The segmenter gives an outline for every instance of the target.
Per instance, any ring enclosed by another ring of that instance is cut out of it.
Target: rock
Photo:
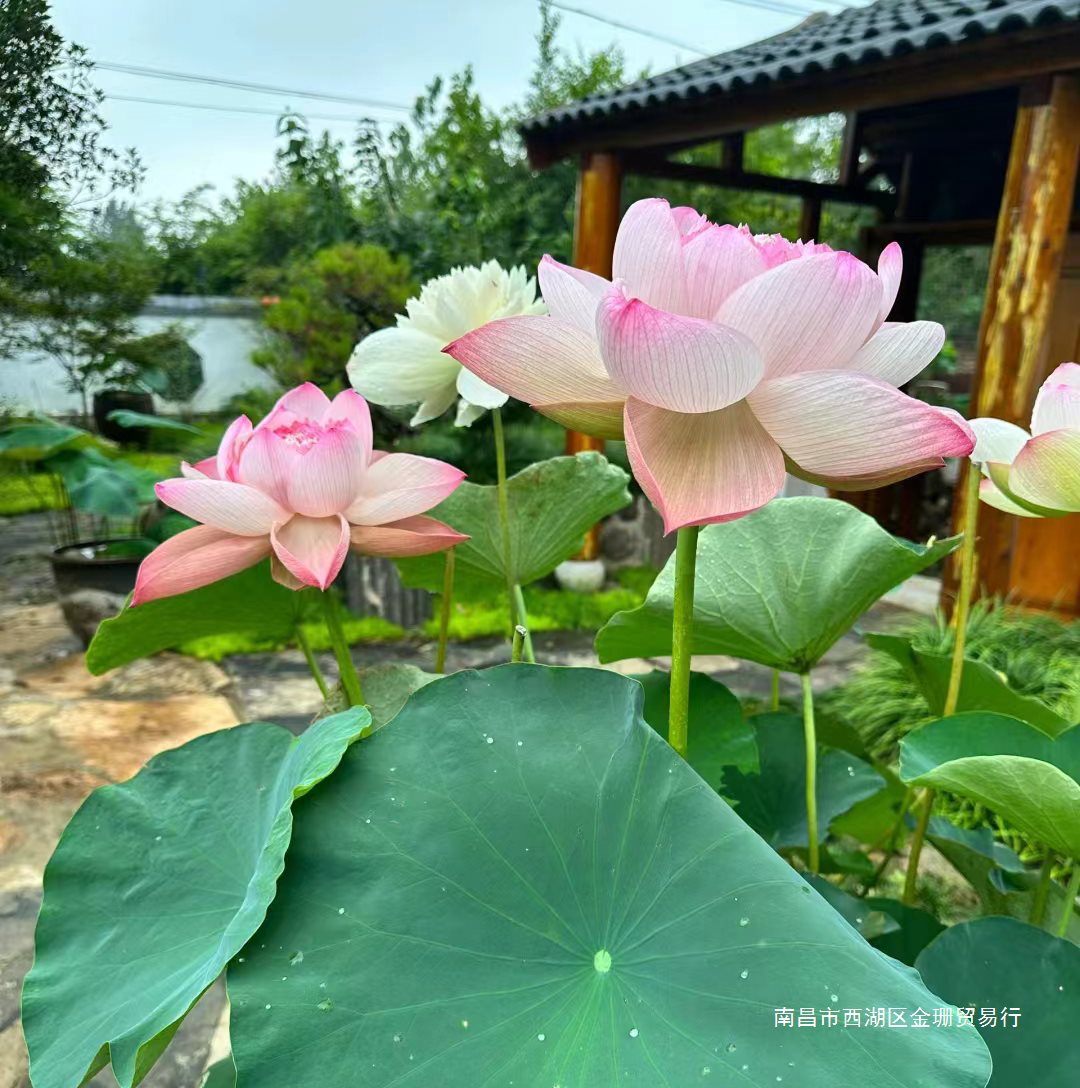
[[[100,590],[85,589],[63,596],[59,602],[67,624],[84,647],[88,646],[102,620],[117,615],[124,605],[127,596]]]

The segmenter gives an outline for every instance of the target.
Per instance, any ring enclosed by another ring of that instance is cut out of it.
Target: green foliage
[[[1064,622],[1048,615],[1028,612],[991,601],[974,605],[968,621],[965,657],[983,663],[1002,677],[1016,693],[1039,700],[1067,720],[1080,719],[1080,621]],[[859,732],[875,760],[894,760],[900,741],[911,729],[935,716],[902,664],[884,651],[871,650],[865,663],[859,665],[851,679],[821,697],[821,707]],[[954,632],[941,613],[931,618],[921,618],[891,630],[909,640],[917,652],[950,656]]]
[[[334,771],[344,751],[372,722],[366,709],[356,708],[320,721],[298,738],[280,727],[259,722],[208,734],[155,758],[130,781],[97,789],[71,820],[45,871],[43,905],[36,933],[37,954],[23,991],[23,1025],[37,1088],[68,1088],[109,1060],[121,1088],[131,1088],[148,1065],[147,1052],[161,1051],[193,1004],[257,930],[273,897],[293,829],[292,804]]]
[[[821,1006],[836,992],[836,1005],[925,1008],[935,1000],[913,974],[879,955],[743,824],[641,718],[641,687],[626,678],[596,670],[509,665],[440,679],[417,692],[394,721],[348,752],[337,772],[298,808],[286,869],[264,926],[229,969],[232,1047],[239,1080],[266,1088],[340,1081],[343,1069],[361,1069],[371,1088],[437,1079],[443,1088],[473,1088],[480,1083],[687,1085],[714,1076],[767,1084],[796,1070],[801,1084],[830,1084],[840,1067],[851,1083],[870,1083],[888,1069],[896,1088],[914,1088],[936,1079],[955,1088],[983,1088],[990,1062],[974,1031],[779,1034],[765,1013],[775,1005]]]
[[[584,594],[556,589],[546,589],[533,585],[523,589],[530,632],[549,631],[595,630],[619,611],[639,605],[644,597],[635,590],[620,588]],[[474,601],[453,600],[449,630],[450,638],[459,641],[489,637],[505,637],[507,630],[508,604],[505,592]],[[427,637],[438,637],[439,621],[437,616],[424,623],[423,632]],[[434,610],[438,613],[441,599],[437,597]]]
[[[587,530],[601,519],[630,503],[627,473],[611,464],[599,453],[591,452],[559,457],[530,466],[508,479],[507,494],[510,519],[510,562],[504,554],[496,487],[464,483],[429,513],[471,538],[456,546],[455,599],[487,599],[494,585],[505,585],[509,578],[523,586],[550,574],[558,564],[579,550]],[[442,586],[445,559],[441,554],[395,560],[404,585],[438,591]]]
[[[253,353],[253,362],[269,371],[280,385],[287,388],[309,380],[330,392],[340,389],[344,382],[345,365],[357,342],[372,332],[391,325],[414,289],[406,259],[392,256],[379,246],[343,244],[323,250],[289,268],[280,300],[266,308],[265,324],[270,333],[269,343]]]
[[[778,499],[743,519],[705,527],[699,538],[692,652],[731,655],[797,673],[809,669],[883,593],[956,549],[960,538],[948,538],[925,548],[889,535],[874,519],[840,500],[801,497]],[[670,654],[676,558],[672,555],[639,610],[617,616],[598,633],[596,645],[601,662],[639,656]]]
[[[321,622],[303,622],[289,634],[278,635],[239,631],[203,636],[180,642],[176,647],[181,652],[199,659],[219,662],[226,657],[238,654],[262,653],[283,650],[295,644],[297,629],[306,635],[315,652],[325,652],[332,649],[325,625]],[[395,642],[405,638],[405,631],[398,625],[379,617],[343,616],[342,624],[346,640],[349,644]],[[505,611],[502,624],[505,629]]]
[[[915,965],[927,985],[944,1000],[961,1007],[974,1008],[977,1026],[984,1009],[994,1009],[998,1017],[994,1023],[978,1027],[993,1057],[991,1088],[1028,1088],[1035,1083],[1066,1086],[1073,1079],[1080,1062],[1080,1034],[1074,1029],[1080,1013],[1080,948],[1024,923],[1004,918],[983,918],[948,928],[919,955]],[[1019,1019],[1002,1027],[999,1016],[1006,1007],[1020,1011]]]

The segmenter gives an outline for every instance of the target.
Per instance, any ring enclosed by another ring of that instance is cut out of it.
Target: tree
[[[142,173],[134,151],[118,152],[102,142],[106,127],[98,111],[103,96],[90,82],[91,65],[82,47],[66,44],[50,24],[47,0],[6,0],[0,7],[0,223],[0,318],[17,319],[28,295],[37,285],[38,262],[50,260],[63,244],[68,219],[80,202],[119,188],[133,186]]]
[[[109,384],[131,384],[137,379],[142,365],[138,354],[135,318],[154,289],[154,267],[144,247],[100,233],[89,232],[68,240],[64,247],[38,262],[34,295],[23,302],[23,342],[29,350],[57,362],[65,372],[68,389],[80,395],[85,426],[90,424],[89,397],[96,388]]]
[[[414,290],[407,259],[393,256],[380,246],[345,243],[325,249],[289,268],[283,296],[267,308],[265,323],[270,336],[267,344],[252,355],[255,362],[269,371],[285,388],[310,380],[330,392],[343,387],[346,363],[356,343],[367,334],[392,324]]]

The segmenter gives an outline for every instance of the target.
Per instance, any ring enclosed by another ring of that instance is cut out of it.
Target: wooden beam
[[[986,299],[979,335],[978,357],[970,416],[995,416],[1027,427],[1035,392],[1045,374],[1063,359],[1047,359],[1048,336],[1068,233],[1080,156],[1080,76],[1072,73],[1024,89],[1016,115],[1008,168],[994,242]],[[983,505],[980,511],[980,582],[986,593],[1024,595],[1024,586],[1014,583],[1013,555],[1019,520]],[[1055,552],[1055,562],[1070,563],[1068,552]],[[954,510],[954,525],[962,524],[963,510]],[[1043,522],[1028,531],[1039,534],[1049,522]],[[955,585],[955,563],[947,568]],[[1070,562],[1075,570],[1075,551]]]
[[[573,243],[573,265],[609,279],[612,275],[612,258],[621,209],[622,164],[617,156],[596,151],[582,157],[578,178]],[[604,451],[605,441],[579,432],[567,430],[565,446],[567,455],[592,450]],[[581,551],[575,558],[589,560],[597,558],[599,551],[599,528],[594,526],[588,533]]]
[[[563,123],[550,130],[536,129],[524,133],[531,164],[538,169],[584,150],[644,148],[679,143],[704,143],[730,133],[797,118],[899,105],[1019,84],[1033,77],[1080,68],[1080,26],[1069,21],[1000,35],[991,35],[959,45],[918,51],[874,63],[813,72],[795,78],[774,80],[761,87],[751,86],[669,104],[624,110],[612,115]]]
[[[679,162],[652,155],[636,153],[627,155],[623,160],[626,173],[640,176],[667,178],[738,189],[750,192],[764,192],[818,200],[852,203],[891,210],[895,198],[889,193],[852,188],[841,185],[730,170],[704,165]]]

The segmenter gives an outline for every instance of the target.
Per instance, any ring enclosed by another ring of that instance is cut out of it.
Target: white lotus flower
[[[971,420],[970,425],[978,440],[970,456],[985,477],[980,483],[980,498],[987,504],[1011,514],[1029,517],[1054,517],[1080,512],[1080,364],[1067,362],[1057,367],[1041,386],[1034,403],[1030,432],[1010,422],[988,417]]]
[[[528,277],[523,265],[507,271],[492,259],[481,266],[458,267],[425,283],[419,296],[406,302],[407,315],[398,315],[396,327],[376,331],[358,344],[346,368],[352,386],[370,401],[385,406],[420,405],[410,422],[413,427],[440,416],[459,397],[456,426],[468,426],[487,410],[503,406],[509,397],[469,371],[442,350],[445,346],[492,320],[511,316],[546,313],[544,303],[536,298],[536,280]]]

